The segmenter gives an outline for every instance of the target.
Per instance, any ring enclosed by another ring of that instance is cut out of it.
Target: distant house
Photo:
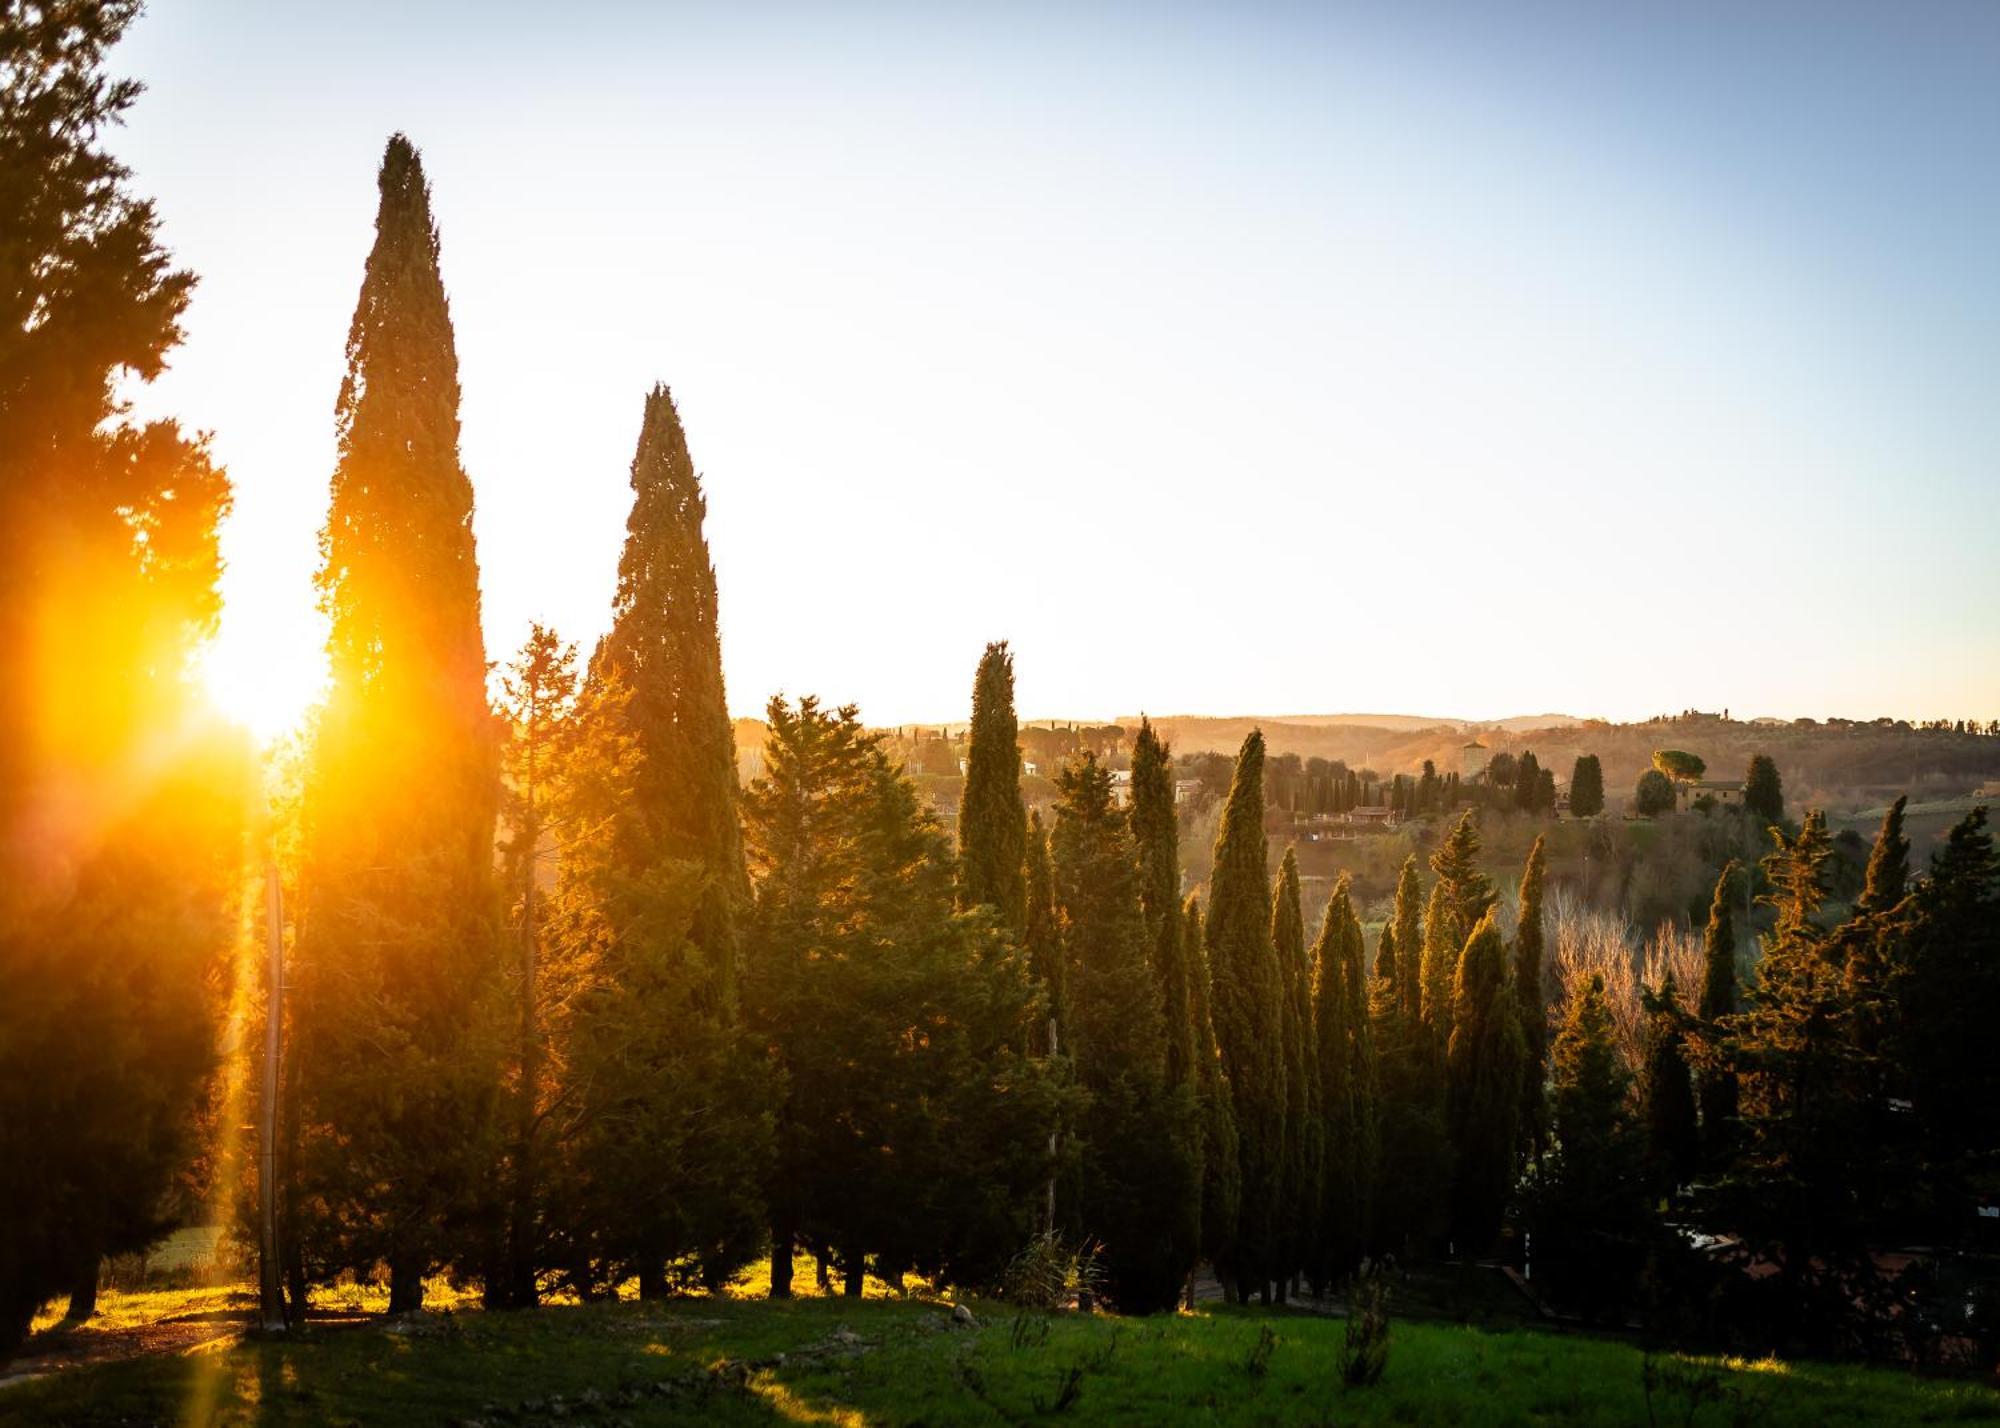
[[[1476,781],[1483,776],[1491,760],[1491,752],[1481,741],[1473,740],[1462,746],[1462,780],[1469,783]]]
[[[1174,782],[1174,801],[1176,805],[1188,803],[1198,796],[1202,786],[1200,780],[1182,779]]]
[[[1343,815],[1345,822],[1366,826],[1393,827],[1401,823],[1402,816],[1399,810],[1381,806],[1361,806],[1349,810]]]
[[[1024,758],[1022,762],[1022,771],[1024,776],[1033,777],[1040,775],[1040,768],[1038,762],[1034,760]]]
[[[1115,806],[1121,808],[1129,806],[1132,799],[1132,774],[1130,769],[1109,771],[1112,799]]]
[[[1678,805],[1681,811],[1688,811],[1705,799],[1720,807],[1742,807],[1744,784],[1740,781],[1714,780],[1687,780],[1677,782]]]

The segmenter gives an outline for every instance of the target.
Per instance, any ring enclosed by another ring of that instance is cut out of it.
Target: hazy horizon
[[[113,143],[159,206],[166,245],[202,277],[171,372],[138,405],[210,430],[236,484],[219,677],[243,705],[296,706],[319,664],[310,582],[332,463],[332,410],[388,133],[406,130],[425,152],[462,363],[464,460],[476,487],[489,657],[505,661],[535,617],[588,644],[606,624],[643,392],[671,384],[707,487],[732,709],[753,716],[775,690],[855,702],[875,725],[962,719],[982,643],[1013,641],[1023,709],[1452,708],[1471,721],[1554,707],[1628,720],[1690,705],[1781,717],[1986,717],[2000,713],[1999,293],[1990,258],[2000,247],[2000,12],[1973,5],[1766,8],[1647,19],[1576,4],[1502,16],[1480,7],[937,11],[588,6],[565,12],[366,5],[320,14],[189,0],[156,4],[110,61],[150,87]]]

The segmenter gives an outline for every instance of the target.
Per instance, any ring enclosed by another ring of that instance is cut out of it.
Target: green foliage
[[[1424,897],[1416,855],[1412,853],[1406,857],[1398,875],[1391,924],[1396,952],[1396,996],[1404,1016],[1413,1023],[1421,1018],[1423,1003],[1423,969],[1421,923]]]
[[[1522,1132],[1530,1147],[1539,1150],[1544,1137],[1546,1060],[1548,1043],[1547,1009],[1544,988],[1543,890],[1546,871],[1545,839],[1539,835],[1530,849],[1519,888],[1519,904],[1512,979],[1526,1052],[1523,1075]]]
[[[1696,1169],[1700,1148],[1696,1096],[1671,972],[1656,993],[1647,993],[1644,999],[1647,1015],[1644,1064],[1640,1090],[1649,1151],[1656,1184],[1669,1191],[1687,1182]]]
[[[1496,900],[1496,891],[1491,881],[1478,867],[1481,844],[1472,809],[1467,809],[1430,859],[1431,870],[1438,878],[1451,914],[1451,923],[1463,934],[1474,928]]]
[[[1643,1260],[1647,1223],[1644,1141],[1627,1108],[1631,1078],[1619,1054],[1613,1020],[1601,975],[1574,985],[1551,1050],[1552,1149],[1539,1166],[1530,1200],[1537,1281],[1547,1280],[1558,1297],[1590,1317],[1617,1316],[1625,1311],[1628,1293]]]
[[[1459,961],[1453,987],[1453,1017],[1447,1057],[1448,1114],[1454,1161],[1451,1201],[1452,1236],[1462,1254],[1480,1252],[1495,1240],[1512,1190],[1526,1049],[1507,973],[1504,941],[1488,908],[1469,937]]]
[[[1636,812],[1643,817],[1654,817],[1673,811],[1675,799],[1674,787],[1668,776],[1657,769],[1648,769],[1640,775],[1635,788],[1634,803]]]
[[[1285,1092],[1281,1220],[1281,1279],[1307,1267],[1313,1260],[1327,1146],[1321,1103],[1313,997],[1314,966],[1305,945],[1296,849],[1286,849],[1273,893],[1272,943],[1279,963],[1283,997],[1281,1026]]]
[[[1173,767],[1169,749],[1159,739],[1148,719],[1143,721],[1132,750],[1130,827],[1141,872],[1140,896],[1147,923],[1153,969],[1161,992],[1167,1039],[1167,1074],[1170,1085],[1191,1085],[1196,1075],[1193,976],[1181,927],[1180,870],[1177,819],[1174,806]]]
[[[1211,980],[1203,944],[1203,922],[1198,899],[1191,894],[1184,904],[1180,919],[1184,961],[1190,971],[1192,1024],[1202,1122],[1201,1253],[1218,1267],[1231,1263],[1241,1206],[1241,1152],[1232,1091],[1221,1061],[1211,1009]]]
[[[993,1279],[1030,1236],[1049,1164],[1044,1146],[1065,1098],[1045,1063],[1029,1053],[1044,1015],[1027,960],[984,911],[954,913],[954,867],[943,830],[850,707],[828,712],[808,697],[795,706],[772,700],[765,775],[749,791],[748,842],[757,885],[747,1000],[750,1023],[786,1077],[768,1191],[773,1232],[773,1293],[787,1292],[794,1246],[827,1251],[852,1273],[871,1259],[884,1272],[950,1273],[978,1283]]]
[[[318,583],[329,624],[330,686],[306,776],[298,948],[291,964],[294,1192],[285,1227],[311,1278],[387,1263],[398,1308],[414,1302],[420,1277],[465,1251],[467,1223],[485,1218],[501,1059],[498,900],[491,867],[498,796],[499,727],[487,702],[470,484],[458,458],[458,367],[426,182],[416,149],[400,134],[389,140],[380,171],[377,230],[349,334],[347,367],[336,410],[337,461]]]
[[[994,906],[1007,926],[1018,929],[1024,925],[1026,813],[1020,793],[1021,761],[1013,693],[1013,662],[1005,641],[988,644],[976,673],[964,792],[959,815],[959,906]]]
[[[1782,781],[1774,761],[1768,755],[1756,754],[1751,758],[1746,772],[1744,790],[1744,803],[1747,810],[1767,824],[1781,823],[1785,817]]]
[[[1319,1194],[1308,1215],[1319,1226],[1310,1267],[1316,1285],[1331,1285],[1351,1272],[1370,1243],[1369,1201],[1377,1175],[1376,1080],[1367,991],[1363,970],[1362,931],[1354,912],[1349,887],[1343,877],[1329,901],[1312,952],[1312,1013],[1316,1028],[1315,1063],[1310,1069],[1318,1095],[1314,1098],[1323,1132]]]
[[[1038,811],[1030,815],[1025,882],[1025,917],[1022,945],[1045,1002],[1051,1028],[1042,1046],[1048,1054],[1054,1054],[1060,1039],[1060,1027],[1065,1017],[1066,991],[1066,970],[1057,913],[1047,837]]]
[[[1732,915],[1734,886],[1741,873],[1738,863],[1730,861],[1716,881],[1704,935],[1703,978],[1699,1010],[1705,1037],[1712,1038],[1725,1020],[1736,1013],[1738,981]],[[1721,1057],[1709,1057],[1702,1066],[1698,1090],[1704,1150],[1711,1160],[1719,1162],[1733,1140],[1739,1092],[1734,1072]]]
[[[1384,1277],[1378,1272],[1366,1276],[1352,1291],[1340,1353],[1341,1378],[1349,1387],[1372,1387],[1380,1382],[1387,1365],[1390,1342],[1389,1293]]]
[[[1141,901],[1141,866],[1124,816],[1112,808],[1110,775],[1088,752],[1058,775],[1062,796],[1051,840],[1051,860],[1069,984],[1069,1048],[1088,1099],[1078,1126],[1079,1150],[1075,1220],[1080,1236],[1100,1245],[1108,1297],[1127,1313],[1148,1313],[1174,1306],[1199,1250],[1201,1131],[1194,1089],[1169,1081],[1163,996],[1148,955],[1151,939]]]
[[[1283,1183],[1285,1087],[1282,1035],[1284,983],[1270,934],[1271,910],[1262,782],[1264,747],[1261,733],[1254,731],[1244,740],[1217,838],[1204,943],[1212,986],[1212,1010],[1221,1064],[1232,1095],[1241,1169],[1239,1223],[1228,1269],[1244,1283],[1266,1280],[1282,1272],[1277,1235]]]
[[[158,244],[154,210],[102,142],[133,104],[140,86],[103,73],[104,57],[138,12],[133,4],[10,6],[0,24],[0,690],[0,1205],[0,1356],[12,1348],[45,1296],[94,1285],[100,1255],[144,1250],[230,1169],[202,1156],[215,1110],[203,1102],[215,1061],[253,772],[246,750],[206,712],[188,681],[193,654],[218,615],[216,525],[231,504],[228,479],[170,419],[132,425],[126,400],[164,368],[194,281]]]
[[[1449,886],[1441,879],[1432,886],[1424,918],[1420,969],[1421,1021],[1431,1032],[1441,1051],[1449,1039],[1452,1013],[1451,989],[1464,939],[1451,905]]]
[[[1863,893],[1856,906],[1857,913],[1885,913],[1902,900],[1908,882],[1910,843],[1903,833],[1904,813],[1908,799],[1906,795],[1898,797],[1885,813],[1868,861]]]
[[[1580,818],[1593,817],[1603,812],[1605,805],[1603,777],[1600,760],[1596,754],[1579,755],[1574,764],[1570,789],[1569,810],[1572,816]]]
[[[1698,756],[1681,750],[1664,749],[1655,751],[1652,756],[1652,767],[1669,779],[1678,782],[1690,782],[1703,778],[1706,772],[1706,762]]]

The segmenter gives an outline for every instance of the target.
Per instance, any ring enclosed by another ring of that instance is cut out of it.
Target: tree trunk
[[[38,1304],[24,1301],[24,1295],[0,1291],[0,1364],[28,1337]]]
[[[1260,1286],[1259,1293],[1259,1301],[1261,1305],[1268,1307],[1273,1304],[1273,1286],[1270,1280],[1263,1280]]]
[[[413,1259],[399,1258],[390,1261],[390,1292],[388,1310],[391,1315],[421,1310],[423,1304],[424,1288],[421,1268]]]
[[[789,1299],[793,1297],[793,1267],[794,1247],[792,1231],[786,1230],[774,1232],[770,1254],[770,1278],[769,1297],[773,1299]]]
[[[96,1315],[101,1259],[94,1252],[79,1264],[72,1286],[65,1321],[72,1323],[83,1323]]]
[[[641,1266],[639,1273],[639,1292],[642,1300],[655,1300],[665,1298],[667,1294],[666,1278],[663,1264],[649,1260]]]
[[[822,1294],[830,1293],[832,1286],[831,1262],[828,1251],[823,1245],[815,1249],[816,1273],[816,1284]]]
[[[845,1267],[845,1280],[843,1292],[846,1297],[859,1298],[863,1295],[865,1279],[865,1256],[856,1252],[848,1258]]]

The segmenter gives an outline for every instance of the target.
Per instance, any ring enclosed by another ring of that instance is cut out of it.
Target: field
[[[1992,1387],[1847,1366],[1648,1356],[1633,1344],[1581,1335],[1396,1321],[1386,1374],[1376,1387],[1346,1387],[1339,1373],[1344,1321],[1300,1312],[1271,1314],[1228,1309],[1147,1320],[1018,1313],[1000,1305],[972,1304],[973,1324],[955,1322],[951,1305],[917,1300],[801,1299],[787,1304],[723,1297],[555,1307],[520,1314],[432,1312],[398,1321],[319,1327],[293,1342],[220,1341],[195,1350],[77,1369],[0,1390],[0,1424],[519,1424],[532,1422],[778,1424],[1115,1423],[1860,1425],[2000,1421],[2000,1395]]]

